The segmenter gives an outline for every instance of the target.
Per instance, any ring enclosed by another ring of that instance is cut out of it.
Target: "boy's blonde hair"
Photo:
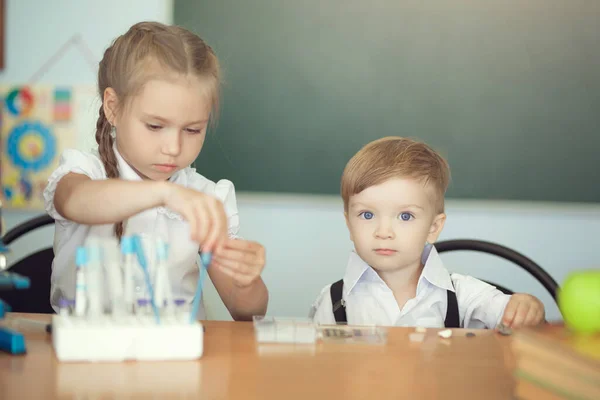
[[[348,211],[349,198],[372,186],[377,185],[393,178],[410,178],[420,181],[425,185],[430,184],[435,192],[434,204],[438,213],[444,213],[444,198],[449,182],[450,176],[449,165],[444,158],[425,143],[402,137],[386,137],[374,141],[366,145],[353,156],[347,164],[344,170],[341,183],[341,193],[344,203],[344,211]]]
[[[101,100],[106,89],[111,88],[115,90],[122,108],[134,96],[138,94],[148,80],[160,73],[190,74],[202,79],[207,86],[211,110],[210,121],[214,124],[219,107],[220,68],[218,60],[211,47],[195,34],[181,27],[166,25],[156,22],[141,22],[134,25],[125,33],[114,40],[111,46],[107,48],[99,65],[98,76],[98,90]],[[112,128],[101,104],[96,125],[96,138],[99,148],[99,154],[104,166],[108,178],[119,178],[117,159],[113,147]],[[115,235],[119,238],[123,235],[123,221],[115,225]]]

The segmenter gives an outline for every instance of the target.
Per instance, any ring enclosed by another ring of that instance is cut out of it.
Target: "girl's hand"
[[[220,248],[219,247],[213,255],[211,264],[211,268],[218,268],[224,273],[232,278],[235,285],[242,288],[248,287],[258,281],[265,266],[265,249],[260,243],[237,239],[227,239]]]
[[[223,205],[221,201],[214,197],[201,192],[168,182],[166,182],[165,190],[163,192],[163,202],[164,206],[178,213],[188,222],[190,227],[191,239],[200,243],[202,252],[214,252],[227,238],[227,219]]]

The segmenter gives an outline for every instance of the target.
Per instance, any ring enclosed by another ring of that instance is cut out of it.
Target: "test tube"
[[[124,259],[123,269],[124,277],[123,288],[125,307],[127,313],[131,313],[135,307],[134,298],[134,284],[135,262],[135,256],[132,238],[129,236],[123,236],[121,239],[121,249]]]
[[[68,303],[69,314],[72,315],[75,313],[75,309],[76,305],[75,299],[67,299]]]
[[[62,317],[68,317],[70,313],[70,308],[69,310],[70,305],[70,301],[69,300],[65,298],[61,298],[59,301],[59,315]]]
[[[141,316],[145,316],[149,315],[151,311],[149,307],[150,303],[149,299],[143,298],[138,298],[136,302],[136,315]]]
[[[103,253],[98,240],[96,239],[88,239],[87,254],[86,280],[88,297],[88,315],[96,317],[100,316],[103,312],[104,307],[103,300],[103,278],[102,269]]]
[[[75,310],[75,314],[80,317],[84,316],[87,310],[87,290],[84,269],[87,262],[87,252],[85,248],[79,247],[76,251],[76,287]]]
[[[175,313],[178,319],[180,319],[186,321],[189,319],[189,304],[185,299],[181,298],[176,298],[174,301],[175,309]]]

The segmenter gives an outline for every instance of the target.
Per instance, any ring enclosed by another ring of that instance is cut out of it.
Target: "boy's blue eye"
[[[374,216],[373,213],[372,213],[368,211],[363,211],[365,212],[362,212],[358,215],[367,220],[371,220]]]
[[[411,214],[407,212],[402,212],[400,215],[400,219],[404,221],[408,221],[412,219],[413,218],[412,214]]]

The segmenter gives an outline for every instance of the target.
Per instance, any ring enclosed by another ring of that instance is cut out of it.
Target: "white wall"
[[[130,0],[126,1],[112,0],[95,1],[91,0],[57,0],[53,1],[35,0],[6,0],[7,21],[6,54],[6,65],[0,76],[1,82],[26,82],[59,48],[65,42],[75,34],[81,34],[98,63],[105,49],[115,37],[123,33],[134,23],[145,20],[153,20],[168,23],[172,22],[172,0]],[[72,49],[38,82],[65,84],[95,84],[96,74],[76,50]]]
[[[342,277],[350,245],[342,214],[342,201],[335,196],[294,196],[242,193],[238,195],[242,226],[242,235],[249,239],[258,240],[267,247],[267,266],[264,275],[271,296],[269,314],[282,316],[305,316],[311,303],[323,286]],[[546,204],[537,203],[448,201],[448,223],[441,238],[476,238],[494,241],[515,249],[538,261],[560,284],[570,270],[600,267],[593,251],[597,248],[596,236],[600,229],[600,205]],[[172,2],[156,0],[55,1],[7,0],[7,67],[0,75],[0,83],[25,83],[44,61],[75,33],[81,33],[98,61],[111,40],[139,20],[172,21]],[[541,298],[547,306],[549,319],[561,319],[557,308],[539,284],[517,268],[489,256],[465,253],[442,256],[451,270],[470,274],[499,283],[516,291],[529,292]],[[95,74],[74,48],[39,81],[45,83],[95,85]],[[16,243],[10,260],[15,261],[33,250],[51,245],[53,228],[45,228]],[[209,287],[206,293],[209,317],[226,320],[228,316],[213,288]],[[91,139],[96,107],[89,105],[89,114],[80,116],[81,132],[80,148]],[[5,222],[9,228],[39,213],[4,211]]]

